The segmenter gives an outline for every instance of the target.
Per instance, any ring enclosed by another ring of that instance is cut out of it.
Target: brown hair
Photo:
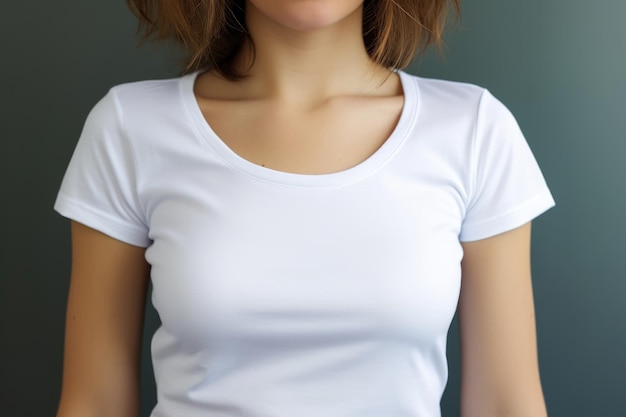
[[[246,41],[251,41],[245,26],[245,0],[127,0],[130,10],[139,18],[139,30],[142,34],[142,39],[168,40],[173,39],[183,46],[189,53],[184,72],[200,69],[214,69],[228,79],[239,79],[245,76],[234,67],[234,60]],[[457,13],[460,9],[460,0],[364,0],[363,35],[368,54],[376,63],[387,68],[402,69],[408,66],[417,54],[421,53],[431,44],[440,44],[450,2]]]

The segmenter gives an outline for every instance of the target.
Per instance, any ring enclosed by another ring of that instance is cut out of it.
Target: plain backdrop
[[[540,363],[544,390],[551,417],[626,417],[626,244],[626,163],[626,0],[477,0],[464,2],[462,23],[448,34],[443,60],[432,51],[408,70],[419,75],[470,82],[485,86],[511,109],[523,129],[557,201],[557,205],[534,223],[533,266]],[[148,45],[137,49],[135,21],[121,1],[34,0],[5,2],[0,7],[0,195],[1,277],[0,402],[3,416],[54,416],[60,390],[65,304],[68,290],[70,258],[69,222],[52,211],[53,200],[89,109],[115,84],[142,79],[177,76],[179,66],[175,51]],[[159,318],[149,306],[144,339],[142,417],[148,416],[155,399],[148,344]],[[458,416],[458,338],[454,325],[449,339],[450,381],[442,402],[444,417]]]

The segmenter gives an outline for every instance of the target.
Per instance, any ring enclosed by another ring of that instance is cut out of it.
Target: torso
[[[255,164],[279,171],[301,174],[324,174],[342,171],[358,165],[376,152],[394,130],[402,111],[404,100],[401,84],[398,75],[394,73],[377,94],[332,97],[316,107],[308,109],[295,108],[272,98],[235,99],[225,98],[219,93],[226,86],[215,82],[215,77],[199,75],[194,89],[199,106],[207,122],[224,143],[239,156]],[[217,90],[217,94],[210,93]]]
[[[298,112],[261,100],[243,100],[241,96],[196,97],[193,90],[196,74],[173,80],[148,81],[117,86],[99,103],[87,121],[54,208],[123,242],[146,247],[145,257],[151,267],[152,301],[162,323],[150,343],[159,398],[152,417],[232,412],[242,416],[268,415],[277,410],[286,415],[336,417],[349,415],[440,416],[440,399],[446,385],[446,336],[458,304],[463,253],[461,242],[487,238],[519,224],[552,204],[550,193],[513,117],[493,96],[472,85],[416,78],[400,72],[404,95],[403,113],[389,138],[385,130],[391,130],[403,99],[399,94],[336,98],[312,112]],[[293,172],[328,172],[358,166],[330,175],[295,175],[263,168],[238,157],[227,145],[257,164]],[[223,143],[208,126],[207,120],[225,138]],[[288,127],[300,140],[293,146]],[[385,142],[370,158],[357,162]]]

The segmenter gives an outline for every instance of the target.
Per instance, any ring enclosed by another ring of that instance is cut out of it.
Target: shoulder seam
[[[476,105],[474,120],[474,126],[472,135],[471,154],[470,160],[469,179],[468,185],[470,186],[467,194],[468,200],[466,203],[466,213],[470,209],[472,204],[474,203],[477,186],[478,156],[477,157],[478,135],[481,119],[482,110],[484,98],[488,91],[486,88],[479,87],[481,88],[481,93]]]
[[[137,153],[135,145],[128,135],[125,123],[125,119],[121,103],[116,92],[120,86],[115,86],[109,90],[114,106],[117,118],[119,122],[120,133],[124,138],[130,151],[130,155],[133,164],[132,168],[135,179],[134,190],[141,213],[142,221],[147,230],[148,230],[146,210],[139,192],[139,186],[141,182],[139,176]]]

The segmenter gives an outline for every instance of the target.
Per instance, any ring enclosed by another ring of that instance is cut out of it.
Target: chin
[[[347,21],[351,17],[357,17],[361,20],[360,9],[364,0],[246,0],[248,18],[259,19],[265,24],[272,23],[293,31],[311,31],[323,29]]]

